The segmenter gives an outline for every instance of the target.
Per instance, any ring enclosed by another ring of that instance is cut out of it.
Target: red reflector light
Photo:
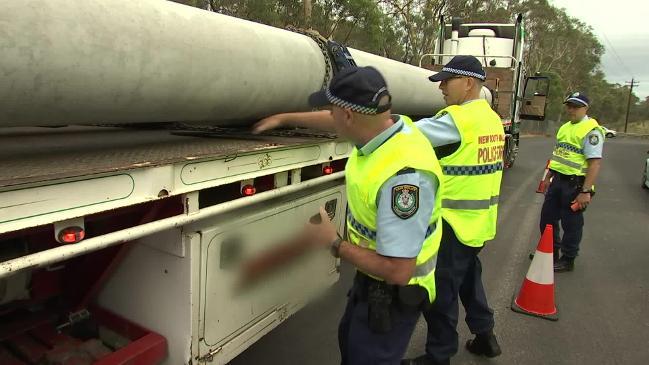
[[[256,189],[254,186],[250,185],[246,185],[242,188],[241,192],[243,196],[251,196],[255,194],[256,193]]]
[[[66,243],[70,244],[79,242],[85,238],[85,231],[80,227],[69,227],[64,229],[59,232],[59,242]]]
[[[325,175],[329,175],[333,173],[334,172],[334,168],[331,166],[324,166],[323,169],[323,174]]]

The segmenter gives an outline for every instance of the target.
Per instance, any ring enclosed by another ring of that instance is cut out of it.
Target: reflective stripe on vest
[[[474,210],[489,209],[493,205],[498,204],[499,200],[499,196],[493,196],[489,199],[475,200],[460,200],[446,199],[442,199],[442,207],[452,209]]]
[[[416,266],[415,269],[413,276],[416,277],[424,277],[435,270],[437,262],[437,255],[432,255],[427,261],[422,264]]]
[[[555,155],[551,156],[551,161],[555,161],[575,169],[581,169],[582,172],[587,172],[588,169],[587,166],[583,166],[579,164],[563,158]]]

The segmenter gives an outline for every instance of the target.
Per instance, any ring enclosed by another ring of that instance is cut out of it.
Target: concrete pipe
[[[0,127],[109,123],[194,122],[218,125],[249,124],[272,113],[308,110],[307,96],[322,87],[326,76],[325,56],[315,41],[304,35],[162,0],[55,0],[44,2],[23,2],[0,0]],[[427,78],[433,72],[353,49],[351,53],[359,66],[373,65],[385,75],[394,99],[393,112],[412,115],[431,115],[444,106],[442,94]]]
[[[325,63],[323,53],[314,41],[308,37],[295,33],[166,1],[156,0],[56,0],[41,2],[18,2],[11,0],[0,0],[0,126],[28,126],[39,125],[186,121],[227,123],[258,118],[276,112],[308,109],[306,95],[321,88],[325,77]]]

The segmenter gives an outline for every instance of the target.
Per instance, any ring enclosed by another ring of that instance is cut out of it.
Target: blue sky
[[[557,7],[566,9],[568,14],[579,19],[593,28],[595,34],[606,48],[606,52],[602,59],[602,67],[608,81],[623,84],[633,77],[641,83],[633,92],[642,99],[649,95],[649,1],[637,0],[550,0],[551,3]]]

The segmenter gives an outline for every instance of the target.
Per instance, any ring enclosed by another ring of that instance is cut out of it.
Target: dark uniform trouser
[[[393,319],[391,332],[385,333],[376,333],[370,330],[368,320],[368,311],[367,288],[363,288],[362,281],[358,279],[358,274],[348,295],[348,300],[346,308],[338,329],[338,336],[342,365],[398,365],[406,351],[410,338],[421,313],[420,309],[410,308],[403,308],[396,303],[396,299],[394,300],[390,311]]]
[[[542,233],[548,223],[554,225],[554,247],[555,253],[560,248],[563,255],[574,258],[578,255],[579,246],[582,236],[582,232],[584,223],[583,210],[573,212],[570,207],[583,185],[583,177],[562,175],[554,172],[556,177],[553,180],[546,193],[544,202],[541,213],[540,224],[540,230]],[[563,231],[563,237],[559,240],[558,231],[558,223],[560,220]]]
[[[458,293],[466,312],[466,323],[473,334],[482,333],[492,330],[494,326],[493,310],[489,308],[481,277],[481,264],[477,255],[482,248],[468,247],[459,241],[450,225],[444,220],[443,233],[436,269],[436,286],[437,298],[431,308],[423,313],[428,325],[426,353],[436,361],[444,361],[457,353],[458,349],[458,335],[456,330],[459,310]]]

